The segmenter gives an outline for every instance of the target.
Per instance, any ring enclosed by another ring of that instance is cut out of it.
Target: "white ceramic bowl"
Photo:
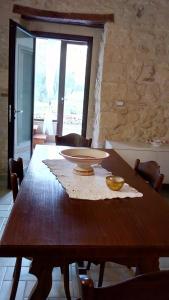
[[[101,163],[103,159],[109,157],[109,153],[108,153],[104,151],[90,148],[81,148],[75,147],[77,148],[73,148],[62,150],[60,153],[64,158],[71,162],[76,164],[76,165],[73,170],[76,174],[87,176],[95,174],[94,173],[94,169],[93,171],[92,165]]]

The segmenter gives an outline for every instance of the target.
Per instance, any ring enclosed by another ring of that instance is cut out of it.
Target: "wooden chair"
[[[12,158],[9,159],[9,165],[10,179],[11,187],[13,195],[13,201],[15,202],[16,197],[18,193],[18,186],[20,186],[24,176],[23,163],[23,161],[21,157],[20,157],[16,160],[15,160]]]
[[[17,174],[15,173],[11,173],[10,178],[11,186],[13,197],[13,202],[15,202],[18,192],[18,181]]]
[[[142,162],[141,163],[139,159],[136,159],[135,166],[134,168],[137,173],[144,179],[158,192],[159,192],[162,186],[163,181],[164,177],[164,175],[162,174],[160,174],[160,166],[156,163],[158,162],[152,161]]]
[[[9,159],[9,170],[10,174],[15,173],[17,175],[18,183],[20,186],[24,176],[23,164],[23,161],[21,157],[20,157],[16,160],[15,160],[12,158]]]
[[[105,287],[99,288],[95,288],[92,280],[86,275],[79,275],[80,288],[81,292],[81,300],[122,300],[169,300],[169,270],[166,271],[161,271],[137,276],[131,279],[126,280],[117,284]]]
[[[158,164],[154,161],[140,162],[140,160],[138,159],[136,159],[134,170],[145,180],[158,192],[159,192],[162,186],[164,175],[162,174],[160,174],[160,168]],[[104,274],[105,262],[101,262],[103,263],[100,263],[100,267],[98,283],[98,287],[100,287],[102,286],[103,278]],[[129,259],[125,258],[121,260],[115,259],[114,262],[121,264],[128,265],[126,266],[131,266],[131,263],[127,260]],[[91,265],[91,262],[88,262],[87,266],[87,270],[89,270]]]
[[[23,162],[22,158],[19,157],[16,161],[12,158],[9,159],[9,167],[10,177],[11,187],[13,195],[13,201],[15,202],[18,192],[18,186],[20,186],[24,176],[23,166]],[[22,262],[22,257],[18,257],[17,256],[13,274],[13,281],[11,293],[10,298],[10,300],[14,300],[16,295],[21,270]]]
[[[18,158],[17,160],[10,158],[9,161],[9,166],[11,183],[11,187],[13,195],[13,201],[15,202],[18,192],[21,183],[23,179],[24,174],[23,169],[23,162],[22,158]],[[19,281],[22,264],[22,257],[17,257],[14,269],[13,276],[12,290],[11,291],[10,300],[15,300],[15,298]],[[64,283],[65,293],[68,300],[70,300],[71,299],[69,287],[69,264],[65,264],[64,266],[60,266],[62,273],[63,271],[64,277]],[[31,260],[33,260],[30,258],[26,258]],[[15,173],[12,172],[15,171]]]
[[[55,138],[56,145],[63,145],[75,147],[91,147],[92,139],[87,139],[84,137],[78,134],[74,133],[72,133],[62,136],[60,136],[56,135]]]

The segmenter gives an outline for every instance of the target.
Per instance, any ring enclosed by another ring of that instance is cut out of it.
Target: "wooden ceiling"
[[[71,13],[65,12],[61,12],[45,10],[14,4],[13,8],[13,12],[19,14],[20,14],[23,19],[35,20],[49,22],[63,24],[73,25],[77,25],[91,27],[103,28],[105,23],[108,22],[114,22],[114,15],[112,14],[95,14],[79,13],[69,12]]]

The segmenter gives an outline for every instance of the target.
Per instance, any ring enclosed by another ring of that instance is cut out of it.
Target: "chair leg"
[[[22,262],[22,257],[17,257],[16,260],[16,262],[13,274],[13,280],[11,292],[10,296],[10,300],[15,300],[15,298],[16,294],[19,281],[20,274],[21,270]]]
[[[86,270],[90,270],[91,264],[91,262],[89,260],[87,264]]]
[[[69,286],[69,264],[65,264],[62,268],[63,272],[64,282],[64,286],[66,297],[67,300],[71,300],[71,298]]]
[[[60,266],[61,273],[63,276],[64,272],[64,267],[62,266]]]
[[[105,267],[105,262],[101,263],[100,266],[99,278],[98,283],[98,287],[101,287],[103,282],[104,271]]]
[[[78,263],[77,261],[78,267],[83,268],[84,266],[84,261],[79,261]]]

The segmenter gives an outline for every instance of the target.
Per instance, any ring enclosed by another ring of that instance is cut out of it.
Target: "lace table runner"
[[[134,188],[129,186],[126,182],[120,191],[112,191],[107,187],[105,177],[111,173],[106,170],[99,165],[94,166],[94,171],[95,175],[89,176],[80,176],[73,173],[74,164],[63,159],[59,160],[44,160],[43,162],[58,179],[59,181],[66,190],[70,198],[74,198],[90,200],[106,199],[119,198],[124,198],[128,197],[132,198],[136,197],[140,197],[144,196]]]

